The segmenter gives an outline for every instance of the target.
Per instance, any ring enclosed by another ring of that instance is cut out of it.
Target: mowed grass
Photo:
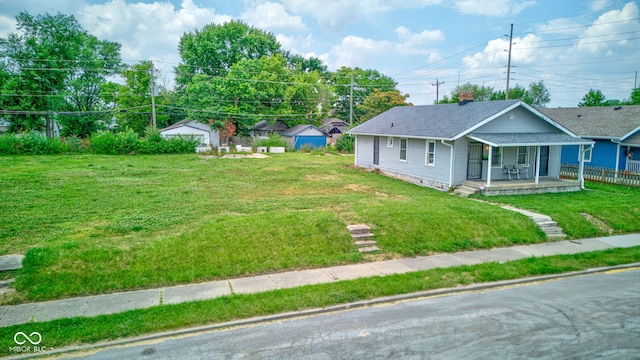
[[[585,238],[624,233],[640,232],[640,188],[635,187],[587,182],[585,186],[587,190],[581,192],[538,195],[484,197],[489,201],[512,205],[521,208],[539,212],[548,215],[562,227],[567,235],[573,238]]]
[[[347,224],[364,223],[371,225],[384,257],[411,256],[545,241],[544,234],[524,216],[495,207],[410,184],[352,167],[353,157],[289,153],[262,159],[208,159],[193,155],[147,156],[66,156],[2,157],[0,168],[0,254],[25,253],[24,268],[19,271],[15,285],[17,294],[4,302],[38,301],[59,298],[204,281],[264,273],[368,261],[358,251],[346,229]]]

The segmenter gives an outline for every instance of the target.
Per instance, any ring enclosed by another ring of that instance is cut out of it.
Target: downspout
[[[451,144],[446,143],[444,140],[440,140],[442,144],[447,146],[450,147],[450,166],[449,164],[450,169],[449,180],[449,187],[450,189],[453,185],[454,167],[454,146]]]

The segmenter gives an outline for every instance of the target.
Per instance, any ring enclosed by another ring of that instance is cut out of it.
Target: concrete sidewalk
[[[630,234],[617,236],[545,243],[540,244],[445,254],[423,257],[400,259],[288,272],[170,287],[74,298],[36,303],[31,303],[8,306],[0,306],[0,327],[36,321],[40,322],[62,318],[79,317],[88,317],[150,307],[163,304],[175,304],[185,302],[210,299],[225,295],[254,293],[313,284],[327,283],[364,277],[380,276],[462,265],[471,265],[488,262],[505,262],[534,256],[538,257],[562,254],[570,254],[615,248],[640,246],[640,234]]]

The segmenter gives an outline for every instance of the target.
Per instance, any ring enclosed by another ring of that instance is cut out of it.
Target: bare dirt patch
[[[345,185],[345,187],[346,189],[358,192],[368,192],[370,188],[370,186],[363,185],[357,184],[349,184]]]
[[[305,180],[314,181],[336,181],[340,180],[340,177],[336,175],[307,175],[306,177],[305,175]]]
[[[607,223],[602,220],[595,217],[590,214],[584,213],[580,214],[602,231],[607,233],[610,235],[614,233],[614,229],[610,227]]]

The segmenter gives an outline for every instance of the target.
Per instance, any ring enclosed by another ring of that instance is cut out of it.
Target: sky
[[[510,28],[513,23],[510,87],[518,84],[527,88],[530,83],[543,80],[551,95],[550,107],[575,107],[590,89],[600,89],[608,99],[628,99],[634,86],[638,86],[637,73],[640,68],[640,37],[639,2],[625,0],[167,0],[0,0],[0,38],[16,31],[15,17],[21,10],[35,14],[47,12],[73,15],[86,30],[100,39],[122,43],[122,60],[131,64],[150,59],[162,73],[160,81],[166,86],[172,86],[173,67],[181,62],[177,47],[181,36],[212,23],[219,24],[236,19],[274,34],[284,49],[293,53],[321,58],[331,71],[344,66],[376,70],[395,79],[401,92],[410,94],[409,101],[416,105],[433,104],[437,97],[448,96],[456,85],[470,83],[492,87],[498,91],[506,88]]]

